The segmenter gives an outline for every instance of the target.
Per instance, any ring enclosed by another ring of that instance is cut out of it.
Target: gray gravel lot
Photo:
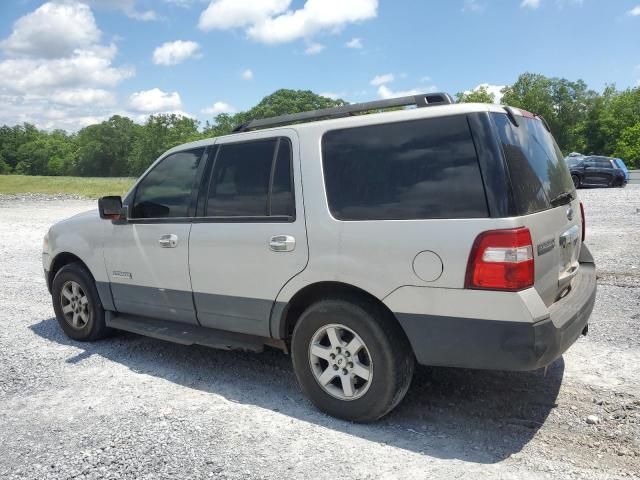
[[[330,418],[316,411],[298,390],[288,357],[277,351],[253,354],[187,347],[127,334],[86,345],[66,339],[57,326],[42,275],[40,255],[42,237],[51,222],[94,206],[95,202],[63,197],[52,199],[35,196],[0,197],[0,325],[0,479],[116,478],[315,478],[579,478],[598,479],[640,477],[640,251],[640,184],[622,189],[579,190],[587,212],[587,240],[598,264],[599,290],[589,336],[580,340],[546,372],[512,373],[436,368],[420,368],[405,401],[391,414],[373,425],[356,425]]]

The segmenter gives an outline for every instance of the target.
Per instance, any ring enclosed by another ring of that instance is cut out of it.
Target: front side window
[[[211,180],[209,186],[206,210],[206,217],[257,217],[280,216],[295,217],[295,211],[291,171],[292,167],[292,151],[289,139],[283,137],[226,144],[221,145],[215,160]]]
[[[131,214],[131,218],[143,219],[148,218],[165,218],[188,217],[192,191],[195,178],[205,149],[198,148],[169,155],[162,160],[143,178],[137,186]]]
[[[488,216],[488,209],[479,166],[467,119],[462,115],[351,128],[329,131],[322,138],[322,159],[327,198],[331,214],[338,220],[392,220],[447,218],[479,218]]]

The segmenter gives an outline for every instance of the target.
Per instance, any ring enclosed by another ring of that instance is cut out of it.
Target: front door
[[[269,337],[269,316],[277,294],[287,281],[305,268],[308,252],[302,197],[297,135],[292,130],[284,129],[277,133],[258,132],[244,136],[242,143],[235,139],[222,139],[217,141],[210,181],[201,201],[203,217],[195,219],[190,236],[190,271],[198,320],[202,326]]]
[[[133,314],[158,319],[197,324],[193,303],[189,270],[188,251],[192,217],[195,206],[193,190],[204,161],[204,148],[197,148],[168,155],[158,163],[140,180],[128,205],[129,217],[127,222],[114,222],[108,226],[105,238],[105,262],[115,306],[118,312]]]

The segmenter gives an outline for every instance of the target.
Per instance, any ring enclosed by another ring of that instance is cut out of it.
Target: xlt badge
[[[112,273],[112,277],[118,277],[123,278],[132,279],[132,274],[129,272],[117,271],[113,271]]]

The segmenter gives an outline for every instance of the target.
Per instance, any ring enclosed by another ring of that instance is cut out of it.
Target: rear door
[[[515,203],[523,225],[529,228],[532,236],[535,262],[535,287],[547,305],[553,303],[567,288],[578,269],[578,260],[581,244],[581,224],[580,207],[570,174],[562,155],[553,138],[538,118],[517,117],[519,126],[515,126],[506,115],[495,113],[493,117],[498,130],[509,173]]]
[[[202,190],[198,205],[201,216],[194,221],[190,237],[189,265],[198,319],[202,326],[255,335],[270,336],[269,317],[277,294],[287,281],[304,269],[307,263],[308,251],[302,193],[298,140],[294,130],[286,129],[277,134],[270,132],[258,132],[237,137],[223,138],[217,141],[210,177]]]

